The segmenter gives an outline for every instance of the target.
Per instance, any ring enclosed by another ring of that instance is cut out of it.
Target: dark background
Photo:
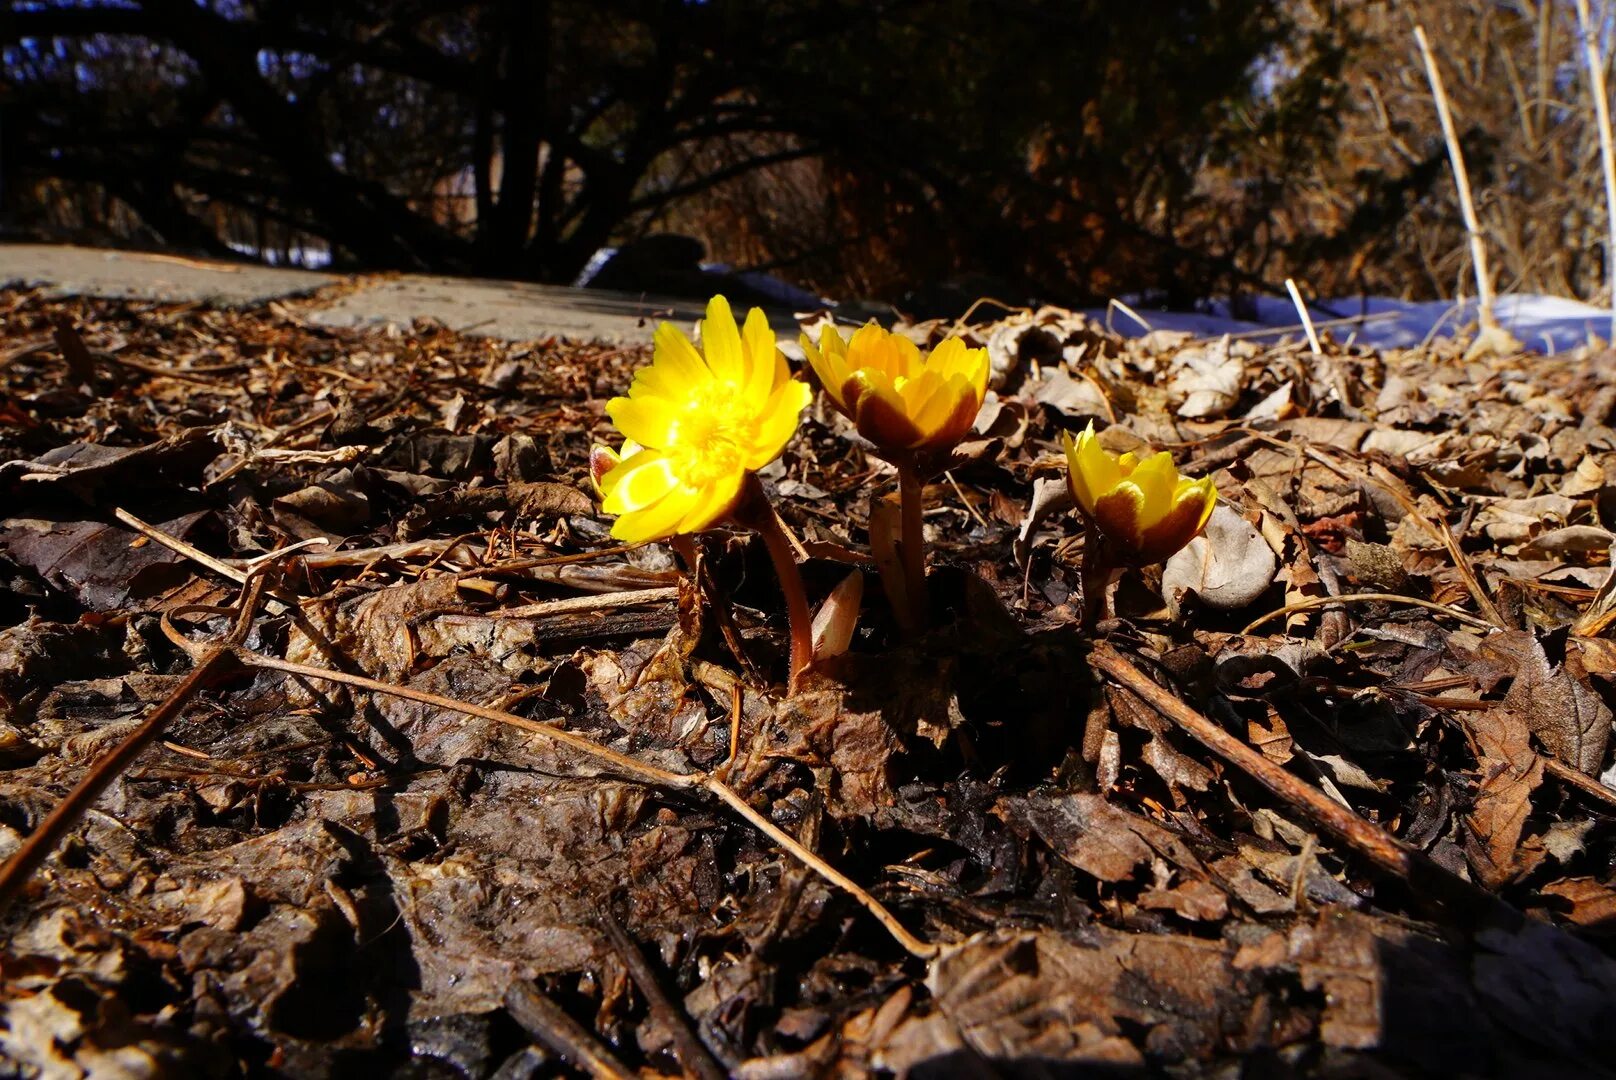
[[[910,0],[441,2],[437,0],[130,0],[126,2],[12,2],[1,27],[0,156],[5,234],[364,269],[403,268],[571,283],[599,247],[670,232],[697,238],[710,259],[769,272],[824,295],[899,300],[953,280],[968,291],[1075,303],[1149,291],[1175,302],[1270,289],[1292,274],[1314,295],[1451,296],[1469,272],[1445,152],[1410,32],[1416,18],[1427,25],[1440,56],[1497,265],[1498,288],[1598,298],[1603,285],[1604,201],[1572,4],[1467,0],[1399,4],[1322,0]]]

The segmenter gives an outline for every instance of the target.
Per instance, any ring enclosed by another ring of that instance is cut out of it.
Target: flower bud
[[[1216,503],[1217,491],[1210,476],[1195,481],[1180,475],[1169,453],[1163,451],[1142,460],[1130,452],[1117,456],[1100,447],[1091,424],[1074,439],[1068,433],[1064,440],[1070,491],[1086,517],[1123,556],[1136,563],[1163,562],[1201,532]]]

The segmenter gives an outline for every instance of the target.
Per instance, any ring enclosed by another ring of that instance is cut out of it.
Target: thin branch
[[[874,896],[789,835],[754,808],[731,787],[707,773],[679,773],[653,766],[556,726],[436,694],[334,670],[303,665],[238,649],[235,656],[245,666],[332,682],[405,699],[519,728],[604,763],[621,776],[656,786],[680,790],[705,790],[825,879],[847,892],[884,926],[905,950],[922,960],[937,956],[938,947],[914,936]]]
[[[235,648],[245,640],[263,593],[266,578],[257,574],[246,582],[232,628],[222,642],[204,649],[191,673],[128,735],[101,757],[0,867],[0,912],[10,905],[33,874],[101,794],[161,734],[171,720],[176,717],[195,694],[235,669]]]
[[[1307,598],[1284,606],[1268,613],[1253,621],[1241,630],[1241,635],[1249,635],[1258,627],[1274,619],[1296,612],[1353,602],[1380,602],[1413,605],[1445,615],[1472,627],[1489,631],[1497,629],[1494,625],[1449,606],[1431,601],[1389,593],[1369,592]]]
[[[601,915],[600,925],[650,1007],[652,1014],[672,1038],[676,1054],[681,1065],[698,1080],[723,1080],[728,1074],[692,1029],[685,1011],[678,1007],[663,988],[659,979],[637,944],[613,914],[608,910]]]
[[[1438,865],[1423,853],[1362,818],[1347,807],[1287,771],[1161,687],[1109,643],[1100,642],[1090,652],[1090,664],[1128,690],[1199,743],[1256,781],[1319,828],[1384,872],[1406,881],[1417,898],[1427,898],[1495,924],[1518,925],[1523,918],[1496,898]]]
[[[503,1004],[508,1015],[531,1036],[575,1067],[596,1080],[633,1080],[635,1075],[597,1038],[529,980],[524,979],[512,983],[506,990]]]

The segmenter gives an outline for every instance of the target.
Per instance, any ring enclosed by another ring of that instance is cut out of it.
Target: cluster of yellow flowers
[[[637,372],[627,395],[610,399],[606,412],[625,439],[619,450],[596,447],[590,465],[607,513],[618,515],[611,535],[626,542],[642,542],[695,533],[728,519],[756,523],[763,494],[754,474],[783,453],[813,395],[808,385],[793,376],[762,310],[753,308],[739,329],[726,299],[713,297],[700,326],[700,350],[670,323],[656,331],[653,363]],[[826,327],[817,344],[804,335],[801,344],[830,401],[904,478],[933,468],[970,430],[987,392],[988,353],[951,336],[925,355],[914,343],[871,322],[844,339],[834,327]],[[1217,499],[1212,480],[1182,478],[1166,451],[1141,460],[1132,454],[1114,455],[1100,447],[1091,427],[1065,442],[1071,492],[1086,519],[1122,561],[1146,563],[1164,560],[1201,531]],[[922,568],[918,535],[905,535],[905,559]],[[918,499],[919,485],[905,484],[905,496]],[[910,515],[918,527],[919,507]]]

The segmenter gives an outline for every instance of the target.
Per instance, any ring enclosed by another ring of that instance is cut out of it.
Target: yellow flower
[[[622,454],[598,446],[598,465],[610,465],[596,479],[606,512],[618,515],[611,536],[626,542],[640,542],[700,531],[723,518],[735,505],[748,473],[766,466],[783,451],[812,395],[806,384],[792,377],[762,310],[753,308],[739,331],[726,298],[712,298],[701,328],[701,352],[674,325],[665,322],[656,329],[653,363],[637,372],[628,395],[610,399],[606,412],[626,438]]]
[[[1123,553],[1142,563],[1161,562],[1186,545],[1202,530],[1215,505],[1218,494],[1210,476],[1195,481],[1180,475],[1169,453],[1162,451],[1141,461],[1132,452],[1116,456],[1100,447],[1091,423],[1075,440],[1068,434],[1064,439],[1071,493],[1090,521]]]
[[[951,448],[968,432],[983,402],[989,371],[987,350],[967,348],[959,338],[947,338],[923,359],[917,346],[905,337],[891,333],[872,322],[858,329],[846,343],[834,326],[826,325],[817,347],[804,334],[800,343],[836,407],[853,421],[859,433],[880,449],[891,452],[911,452]]]

